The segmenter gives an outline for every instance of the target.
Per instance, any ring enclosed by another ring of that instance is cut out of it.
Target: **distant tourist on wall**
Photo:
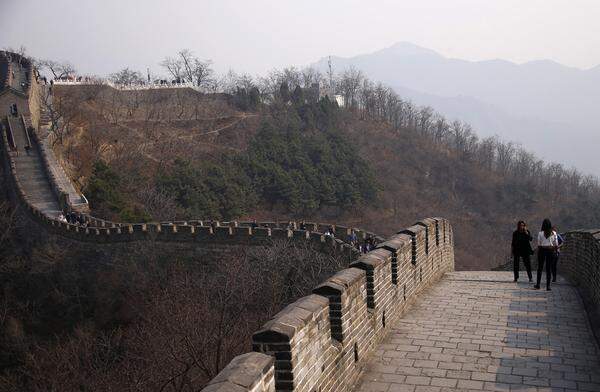
[[[529,282],[532,282],[532,275],[530,257],[533,253],[531,245],[532,237],[524,221],[518,221],[517,228],[513,233],[511,247],[511,252],[513,256],[514,281],[517,282],[519,278],[520,260],[522,259],[523,263],[525,266],[529,280]]]
[[[255,229],[253,228],[258,228],[259,226],[256,219],[254,219],[251,225],[252,228]]]
[[[538,254],[537,283],[533,288],[540,289],[541,276],[545,263],[546,267],[546,290],[550,291],[551,273],[554,267],[553,265],[556,260],[555,255],[558,248],[558,239],[556,234],[552,229],[552,225],[550,219],[544,219],[541,230],[538,234],[537,242],[538,244]]]
[[[334,226],[332,225],[330,225],[328,229],[328,230],[333,238],[334,237],[336,236],[336,231]]]
[[[358,240],[358,238],[354,229],[351,229],[351,231],[349,235],[348,242],[354,247],[355,245]]]
[[[374,249],[375,245],[375,241],[373,237],[369,235],[364,241],[362,248],[363,253],[367,253]]]
[[[306,231],[307,229],[307,228],[306,224],[304,220],[302,220],[300,224],[300,228],[298,229]]]
[[[556,226],[553,227],[553,232],[555,233],[557,238],[558,246],[555,253],[555,260],[553,264],[553,268],[551,272],[552,278],[552,282],[556,282],[557,276],[557,267],[560,255],[560,249],[563,245],[564,244],[564,240],[562,236],[560,235]]]
[[[333,226],[329,226],[326,230],[324,234],[325,236],[329,236],[333,238],[335,237],[335,228],[334,230]]]

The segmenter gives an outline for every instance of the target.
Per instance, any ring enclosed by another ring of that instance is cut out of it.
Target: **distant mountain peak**
[[[406,56],[434,56],[441,57],[441,55],[433,50],[419,46],[415,44],[405,41],[401,41],[396,43],[391,46],[381,50],[380,52],[392,52],[396,54],[400,54]]]

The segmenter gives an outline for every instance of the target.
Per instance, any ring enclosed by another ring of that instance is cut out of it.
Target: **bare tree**
[[[339,79],[338,83],[338,87],[344,99],[345,106],[351,109],[356,109],[358,104],[359,90],[364,80],[364,76],[361,71],[353,67],[345,70]]]
[[[14,228],[15,222],[16,209],[11,208],[8,202],[0,201],[0,249],[6,249],[7,244],[10,234]]]
[[[183,69],[183,65],[179,59],[170,57],[167,57],[159,64],[164,67],[171,76],[176,80],[180,80],[184,78]]]
[[[132,70],[128,68],[123,69],[110,75],[109,78],[111,81],[117,84],[126,85],[141,84],[144,80],[140,72],[138,71]]]
[[[188,49],[183,49],[177,53],[176,57],[166,57],[161,64],[176,81],[188,81],[193,83],[199,87],[209,87],[212,80],[212,76],[214,72],[212,68],[212,62],[209,60],[202,60],[197,57]]]
[[[312,67],[306,67],[301,71],[301,75],[302,87],[307,88],[312,87],[313,84],[321,85],[323,81],[323,75],[319,71]]]
[[[48,69],[52,74],[55,79],[59,79],[75,74],[76,70],[72,64],[68,62],[60,62],[52,60],[39,60],[37,63],[38,69]]]

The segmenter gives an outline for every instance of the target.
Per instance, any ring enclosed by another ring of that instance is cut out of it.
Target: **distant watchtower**
[[[4,51],[0,51],[0,118],[10,115],[12,106],[16,105],[19,115],[29,116],[34,127],[38,127],[39,111],[39,90],[37,80],[37,74],[34,67],[29,59],[19,54]]]

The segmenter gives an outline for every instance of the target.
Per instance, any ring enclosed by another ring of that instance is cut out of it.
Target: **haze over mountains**
[[[373,53],[360,55],[351,58],[331,57],[334,70],[338,72],[353,65],[373,80],[380,81],[393,88],[402,96],[420,105],[429,105],[451,119],[459,119],[471,124],[480,136],[499,135],[502,139],[517,142],[546,160],[577,167],[586,173],[600,175],[600,157],[596,149],[600,142],[600,111],[598,105],[600,101],[600,66],[585,70],[565,66],[549,60],[534,61],[522,64],[516,64],[505,60],[471,61],[447,58],[431,50],[408,43],[402,42]],[[328,59],[324,58],[315,63],[318,69],[326,71]]]

